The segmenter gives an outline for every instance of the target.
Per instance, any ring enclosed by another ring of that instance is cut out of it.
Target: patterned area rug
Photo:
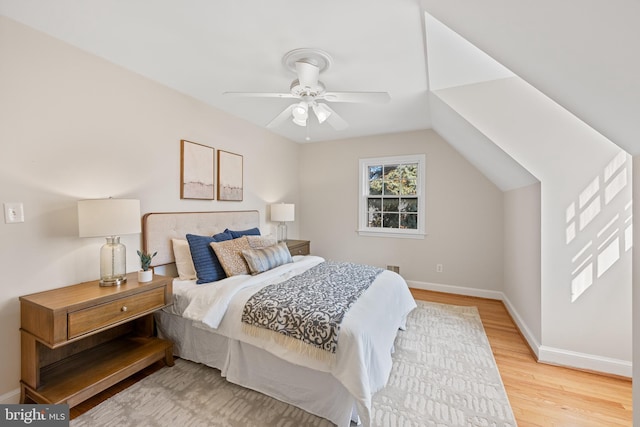
[[[410,314],[406,331],[400,331],[396,340],[393,369],[387,386],[374,396],[373,425],[377,427],[474,426],[517,426],[476,307],[462,307],[418,301],[418,307]],[[161,369],[70,422],[73,427],[149,426],[266,427],[330,426],[334,424],[280,401],[230,383],[221,377],[218,370],[178,358],[174,367]]]

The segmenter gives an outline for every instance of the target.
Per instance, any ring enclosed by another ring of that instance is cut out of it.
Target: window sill
[[[423,239],[428,235],[425,233],[416,232],[406,233],[387,231],[381,231],[361,230],[357,230],[357,232],[360,236],[367,237],[380,237],[393,238],[416,239]]]

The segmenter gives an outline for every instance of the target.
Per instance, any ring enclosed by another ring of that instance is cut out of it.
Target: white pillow
[[[188,241],[184,239],[172,239],[173,250],[176,266],[180,280],[193,280],[197,279],[195,268],[192,258],[189,246]]]

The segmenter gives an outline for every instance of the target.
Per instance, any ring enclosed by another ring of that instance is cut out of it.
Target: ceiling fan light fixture
[[[297,125],[300,126],[305,127],[307,123],[307,121],[306,117],[303,119],[299,119],[295,117],[294,117],[292,121]]]
[[[321,124],[331,115],[332,111],[331,111],[323,104],[316,104],[314,103],[312,107],[313,110],[317,118],[319,123]]]
[[[295,120],[304,120],[306,123],[306,120],[308,116],[308,107],[306,103],[304,102],[300,102],[294,106],[292,110],[292,114]]]

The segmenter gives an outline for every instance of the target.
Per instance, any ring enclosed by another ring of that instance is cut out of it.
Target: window
[[[408,155],[391,157],[360,159],[360,166],[359,234],[364,235],[415,238],[424,238],[424,195],[425,155]]]

